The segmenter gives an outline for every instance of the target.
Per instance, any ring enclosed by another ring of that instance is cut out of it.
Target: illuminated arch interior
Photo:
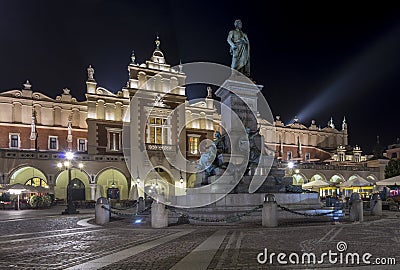
[[[317,180],[325,181],[325,177],[324,177],[320,174],[316,174],[314,175],[310,178],[310,182]]]
[[[56,184],[54,189],[55,197],[56,198],[65,200],[67,196],[68,174],[68,170],[63,170],[65,171],[60,172],[56,179]],[[88,175],[84,172],[78,169],[72,168],[71,171],[71,180],[76,179],[80,180],[83,184],[85,189],[85,197],[87,201],[91,198],[90,185]]]
[[[342,176],[338,175],[334,175],[330,178],[330,182],[335,183],[340,183],[344,181],[344,178]]]
[[[110,188],[115,188],[119,189],[120,199],[121,200],[127,200],[128,198],[128,192],[129,192],[127,179],[126,178],[120,171],[112,168],[103,171],[98,175],[97,180],[97,185],[101,185],[103,189],[101,189],[103,194],[100,194],[104,197],[107,197],[107,190]]]
[[[307,182],[307,180],[305,176],[301,174],[294,174],[293,177],[293,184],[296,185],[301,185]]]
[[[45,175],[39,170],[35,168],[30,166],[26,166],[18,169],[14,172],[12,174],[10,180],[10,184],[14,184],[18,183],[23,184],[38,186],[47,187],[47,179]]]

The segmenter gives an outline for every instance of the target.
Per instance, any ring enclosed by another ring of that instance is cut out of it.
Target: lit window
[[[150,117],[149,122],[147,126],[147,137],[146,141],[147,143],[156,144],[171,144],[171,127],[169,119],[162,118]]]
[[[12,148],[19,148],[20,146],[20,135],[18,134],[9,134],[9,147]]]
[[[291,160],[292,158],[292,153],[293,152],[289,151],[287,153],[287,160]]]
[[[107,128],[107,136],[108,148],[107,146],[108,151],[120,151],[121,149],[121,129],[119,129]]]
[[[199,139],[200,135],[189,135],[188,139],[189,143],[189,153],[195,155],[199,154],[199,150],[198,147],[199,143]]]
[[[78,141],[78,151],[83,152],[84,152],[88,149],[86,149],[87,144],[87,140],[85,139],[84,139],[79,138]]]
[[[47,185],[46,181],[42,179],[37,177],[34,177],[30,179],[25,183],[25,185],[29,185],[37,187],[39,186],[42,187],[47,187]]]
[[[56,136],[49,136],[48,147],[49,150],[58,150],[58,137]]]

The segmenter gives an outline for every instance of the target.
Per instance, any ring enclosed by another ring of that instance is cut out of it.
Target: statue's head
[[[240,19],[236,19],[238,20],[235,20],[234,24],[235,28],[240,29],[242,28],[242,23]]]
[[[221,133],[218,131],[215,132],[215,137],[218,138],[222,137],[221,136]]]
[[[246,127],[248,128],[245,128],[246,133],[249,134],[250,134],[250,128]]]

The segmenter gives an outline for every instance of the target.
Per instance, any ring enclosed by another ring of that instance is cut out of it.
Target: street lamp
[[[182,176],[182,173],[180,169],[180,183],[183,187],[184,180]]]
[[[72,214],[76,214],[80,213],[77,211],[72,199],[72,188],[71,172],[73,165],[74,153],[69,151],[65,153],[65,158],[64,162],[60,162],[57,164],[57,168],[67,170],[68,174],[67,196],[67,208],[61,213],[64,215]],[[80,163],[77,165],[79,169],[83,169],[83,165],[84,164]]]

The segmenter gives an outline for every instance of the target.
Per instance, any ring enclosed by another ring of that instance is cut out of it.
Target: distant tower
[[[345,116],[343,119],[342,126],[342,131],[343,141],[343,145],[348,145],[348,125],[346,121],[346,120]]]
[[[333,117],[331,117],[330,120],[327,125],[329,126],[327,127],[331,127],[333,130],[335,127],[335,126],[333,122]]]

